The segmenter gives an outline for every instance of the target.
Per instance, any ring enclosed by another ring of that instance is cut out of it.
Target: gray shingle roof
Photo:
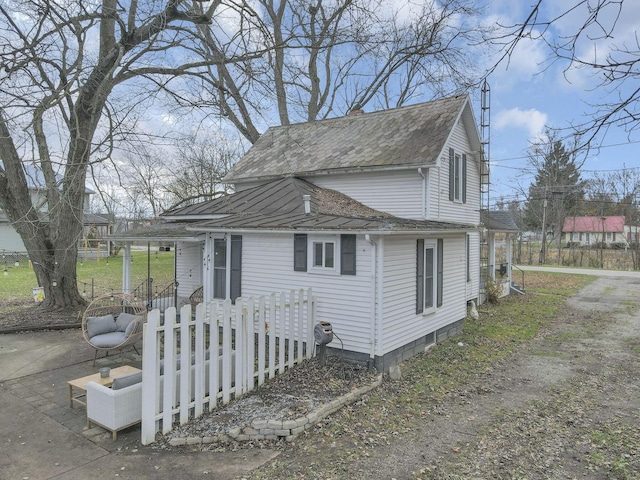
[[[290,175],[306,176],[315,172],[363,170],[386,167],[421,166],[434,163],[443,149],[455,123],[469,101],[467,96],[458,96],[410,106],[375,112],[341,117],[325,120],[271,128],[264,133],[241,160],[233,167],[225,179],[230,182]]]
[[[508,211],[494,211],[481,211],[481,222],[485,225],[488,230],[503,232],[515,232],[519,231],[519,228]]]

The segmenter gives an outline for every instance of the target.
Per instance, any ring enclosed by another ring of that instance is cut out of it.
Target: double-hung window
[[[313,262],[313,268],[318,268],[335,269],[335,241],[322,240],[318,240],[312,242]]]
[[[459,202],[466,203],[467,171],[467,158],[465,154],[456,153],[453,148],[449,148],[449,200]]]
[[[431,240],[418,239],[417,244],[416,267],[416,313],[431,313],[443,304],[443,239]]]
[[[221,299],[229,298],[234,301],[241,295],[241,275],[242,253],[242,236],[233,234],[230,238],[230,256],[227,255],[227,250],[228,242],[227,238],[218,238],[214,239],[213,278],[213,288],[214,298]],[[230,295],[227,298],[227,291]]]
[[[356,275],[356,236],[351,234],[333,235],[320,235],[294,234],[294,247],[293,251],[294,271],[304,272],[327,273],[346,275]]]

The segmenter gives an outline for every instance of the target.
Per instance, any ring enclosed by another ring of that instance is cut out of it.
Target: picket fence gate
[[[197,305],[193,316],[191,305],[182,306],[179,317],[175,307],[167,308],[163,315],[159,310],[151,310],[144,328],[142,363],[142,410],[141,443],[146,445],[155,441],[157,432],[168,433],[176,421],[183,424],[258,387],[277,374],[314,354],[314,329],[315,305],[311,289],[300,289],[267,296],[240,298],[233,304],[228,300]]]

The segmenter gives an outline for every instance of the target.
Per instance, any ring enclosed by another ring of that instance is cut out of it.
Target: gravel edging
[[[382,384],[383,377],[381,373],[374,382],[369,385],[365,385],[337,398],[326,404],[320,405],[318,409],[306,415],[293,420],[273,420],[267,419],[253,420],[249,426],[232,428],[226,432],[218,435],[199,437],[194,436],[174,437],[169,440],[169,445],[174,447],[188,445],[195,445],[217,443],[246,442],[260,440],[275,440],[284,439],[289,442],[293,441],[303,432],[338,410],[345,406],[355,402],[364,395]]]

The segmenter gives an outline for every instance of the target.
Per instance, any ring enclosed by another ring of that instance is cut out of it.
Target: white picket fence
[[[145,325],[143,341],[142,430],[142,445],[155,441],[156,432],[168,433],[176,421],[182,424],[250,391],[294,364],[312,356],[314,352],[314,338],[313,334],[315,307],[311,289],[301,289],[268,296],[240,298],[233,304],[229,300],[197,305],[194,317],[190,305],[183,306],[178,317],[175,307],[167,308],[162,319],[160,310],[152,310]],[[180,368],[187,365],[191,368]]]

